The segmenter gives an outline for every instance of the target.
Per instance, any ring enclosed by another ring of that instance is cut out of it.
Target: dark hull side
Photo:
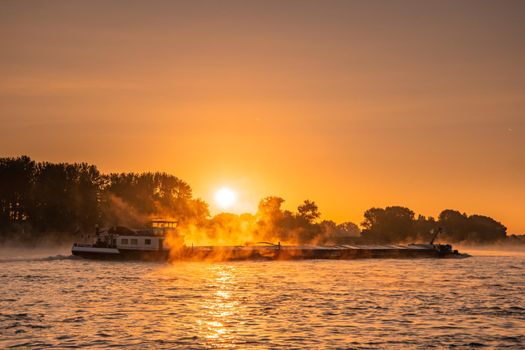
[[[431,250],[418,250],[370,249],[350,249],[346,250],[335,251],[325,250],[304,250],[280,251],[277,257],[279,259],[289,260],[296,259],[333,259],[342,260],[365,259],[384,259],[388,258],[392,259],[415,258],[440,258],[445,257],[449,254]]]
[[[372,248],[368,249],[364,248],[355,249],[301,248],[288,247],[284,249],[265,248],[259,249],[235,249],[216,247],[211,248],[188,248],[178,253],[173,255],[175,259],[180,260],[289,260],[312,260],[310,259],[339,260],[370,259],[403,259],[426,258],[461,258],[469,256],[455,251],[444,252],[432,249],[380,249]]]
[[[165,261],[169,260],[169,251],[152,251],[126,250],[122,249],[117,253],[91,252],[82,251],[78,251],[72,250],[73,255],[81,257],[90,259],[105,260],[121,260],[128,261],[132,260],[145,261]]]
[[[396,249],[363,248],[353,249],[313,248],[289,247],[284,248],[266,247],[248,248],[244,247],[197,247],[193,248],[185,248],[171,253],[165,250],[159,251],[147,251],[122,249],[115,253],[111,253],[92,251],[72,251],[73,255],[91,259],[108,260],[128,260],[151,261],[185,260],[200,261],[204,260],[223,261],[248,260],[301,260],[320,259],[343,260],[366,259],[403,259],[426,258],[458,258],[469,257],[465,254],[461,254],[456,251],[450,251],[446,252],[433,249],[408,249],[404,248]]]

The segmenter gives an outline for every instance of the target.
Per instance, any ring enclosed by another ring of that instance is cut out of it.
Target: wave
[[[4,259],[0,259],[0,263],[24,262],[29,262],[48,261],[65,260],[69,260],[78,259],[79,257],[72,255],[60,255],[59,253],[59,255],[43,257],[30,257],[32,258],[24,257],[17,257]]]

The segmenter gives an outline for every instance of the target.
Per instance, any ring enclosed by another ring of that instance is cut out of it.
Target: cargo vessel
[[[175,229],[177,223],[168,221],[154,221],[151,228],[145,229],[131,229],[121,226],[117,226],[104,230],[97,229],[93,243],[74,243],[72,249],[72,255],[95,259],[163,261],[174,260],[283,260],[326,259],[345,260],[375,258],[459,258],[469,256],[454,250],[450,244],[433,244],[437,233],[429,244],[387,245],[336,245],[326,246],[304,245],[284,245],[267,242],[261,242],[239,246],[187,246],[181,243],[172,248],[166,243],[166,236]]]

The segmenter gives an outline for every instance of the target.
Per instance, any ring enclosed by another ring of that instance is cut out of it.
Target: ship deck
[[[347,245],[325,246],[312,246],[308,245],[300,246],[284,246],[280,245],[260,246],[202,246],[186,247],[182,249],[173,256],[180,259],[188,259],[203,260],[208,258],[224,260],[263,259],[291,260],[298,259],[338,259],[343,260],[347,259],[372,258],[406,258],[429,257],[447,257],[455,255],[460,255],[455,251],[448,251],[440,250],[437,246],[426,244],[411,244],[409,245]]]

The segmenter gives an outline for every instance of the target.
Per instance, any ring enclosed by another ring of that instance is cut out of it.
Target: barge
[[[343,245],[321,246],[306,245],[302,246],[276,244],[265,242],[260,242],[254,245],[234,246],[185,246],[182,242],[171,248],[166,241],[166,235],[175,228],[175,223],[164,221],[156,221],[150,229],[135,230],[120,226],[113,227],[106,230],[97,230],[94,243],[74,243],[72,249],[72,255],[95,259],[163,261],[176,260],[211,260],[215,261],[244,260],[289,260],[324,259],[345,260],[375,258],[387,259],[418,258],[460,258],[469,256],[454,250],[450,244],[433,244],[434,239],[428,244],[388,245]]]
[[[268,260],[294,260],[317,259],[349,260],[374,258],[378,259],[427,258],[452,258],[467,257],[447,244],[420,244],[398,245],[348,245],[314,246],[309,245],[301,246],[291,246],[276,244],[270,245],[238,246],[210,246],[184,247],[170,256],[175,259],[186,260]]]

